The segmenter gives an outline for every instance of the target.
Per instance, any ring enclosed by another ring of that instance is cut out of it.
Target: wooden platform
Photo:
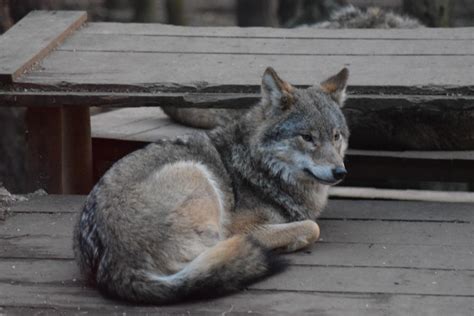
[[[407,202],[332,200],[320,221],[322,236],[320,241],[307,250],[286,256],[291,260],[291,267],[281,274],[255,284],[243,291],[223,298],[164,307],[146,306],[135,306],[102,298],[95,289],[84,286],[74,261],[71,249],[71,234],[76,215],[84,200],[84,196],[44,196],[14,205],[0,224],[0,315],[35,314],[60,315],[68,314],[87,315],[111,314],[118,315],[168,313],[184,315],[240,315],[244,314],[273,315],[444,315],[472,315],[474,311],[474,258],[473,254],[474,204],[454,204]]]

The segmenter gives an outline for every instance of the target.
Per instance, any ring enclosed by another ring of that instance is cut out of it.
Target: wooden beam
[[[27,124],[27,170],[29,179],[28,184],[30,191],[41,188],[50,193],[88,193],[92,186],[92,149],[90,133],[90,119],[88,107],[73,108],[59,107],[32,107],[27,110],[26,120]]]
[[[87,19],[87,13],[79,11],[33,11],[25,17],[0,37],[0,83],[11,83],[35,63],[42,59],[53,49],[84,23]]]
[[[382,199],[395,200],[418,201],[442,202],[459,203],[474,203],[474,192],[464,192],[442,191],[420,190],[404,190],[386,189],[370,188],[348,187],[331,187],[329,196],[339,198],[364,199]]]
[[[349,39],[430,39],[435,40],[446,39],[451,40],[470,39],[474,39],[474,35],[471,27],[455,28],[429,28],[407,29],[327,29],[301,28],[290,29],[280,28],[248,27],[203,27],[193,26],[193,28],[160,24],[128,23],[100,22],[98,23],[91,23],[81,31],[82,33],[101,34],[126,34],[156,36],[206,37],[239,38],[289,38],[312,39],[316,38]]]

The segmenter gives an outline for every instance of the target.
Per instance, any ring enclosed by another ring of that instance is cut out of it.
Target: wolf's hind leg
[[[310,245],[316,241],[317,241],[320,235],[320,230],[318,225],[315,221],[308,220],[301,221],[282,224],[271,224],[263,225],[249,234],[255,239],[269,249],[277,249],[286,252],[292,252],[303,248]]]

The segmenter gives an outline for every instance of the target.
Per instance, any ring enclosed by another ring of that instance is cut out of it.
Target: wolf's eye
[[[334,136],[334,140],[336,141],[340,140],[341,136],[342,135],[338,132],[335,132]]]
[[[302,134],[301,136],[303,140],[307,141],[308,142],[313,142],[313,137],[310,135],[306,134]]]

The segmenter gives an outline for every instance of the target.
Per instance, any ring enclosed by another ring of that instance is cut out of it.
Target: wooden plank
[[[302,291],[340,293],[387,293],[394,294],[468,296],[474,297],[472,291],[472,279],[474,271],[456,271],[390,268],[330,267],[290,266],[285,272],[258,283],[251,285],[249,289],[288,291]],[[0,262],[0,275],[5,276],[0,279],[0,283],[53,284],[70,285],[83,283],[75,261],[49,260],[25,260],[5,259]]]
[[[308,267],[291,267],[284,273],[255,284],[250,289],[300,291],[370,293],[427,294],[434,295],[473,296],[472,289],[472,280],[474,272],[470,271],[445,271],[427,270],[364,268]]]
[[[321,229],[321,241],[327,242],[368,243],[388,245],[396,244],[415,245],[467,245],[472,247],[472,237],[474,232],[474,228],[472,224],[425,223],[411,222],[343,221],[321,220],[319,221]]]
[[[84,313],[93,315],[118,314],[148,315],[154,314],[213,315],[253,314],[270,315],[326,315],[331,316],[350,315],[378,316],[381,312],[390,315],[414,315],[472,315],[472,298],[468,297],[416,295],[402,295],[383,293],[374,294],[338,293],[281,292],[250,290],[216,299],[193,302],[185,302],[178,305],[164,306],[132,306],[123,302],[108,300],[102,297],[93,289],[67,286],[49,285],[14,285],[2,283],[0,287],[0,298],[5,307],[4,311],[8,316],[10,312],[46,312],[53,314]]]
[[[160,108],[148,108],[142,107],[131,109],[121,109],[96,115],[91,117],[92,138],[112,138],[129,139],[133,140],[137,139],[141,141],[145,140],[152,142],[167,136],[183,135],[187,133],[191,133],[197,130],[176,124],[169,119]]]
[[[349,149],[349,154],[353,156],[364,156],[383,157],[387,157],[407,159],[449,160],[474,160],[474,150],[454,151],[415,151],[417,150],[409,151],[397,151],[369,150],[365,150]]]
[[[446,191],[418,190],[403,190],[387,189],[369,188],[347,187],[336,187],[330,189],[330,196],[338,198],[369,199],[407,200],[424,201],[431,201],[459,203],[474,203],[474,192]]]
[[[327,39],[257,38],[227,38],[205,37],[181,37],[171,36],[161,37],[138,35],[110,34],[93,34],[80,32],[71,38],[57,49],[61,51],[89,51],[120,52],[171,53],[184,54],[195,53],[269,55],[313,56],[324,55],[339,55],[350,56],[365,55],[376,56],[391,55],[417,55],[421,56],[446,55],[474,55],[474,44],[472,40],[460,40],[456,41],[448,40],[395,40]]]
[[[298,264],[348,266],[409,267],[445,269],[473,269],[472,238],[473,229],[472,224],[432,223],[420,222],[390,222],[351,220],[326,220],[319,220],[322,232],[321,241],[308,250],[312,253],[308,255],[295,255],[289,256]],[[72,259],[71,241],[73,228],[76,220],[76,214],[19,214],[8,218],[2,226],[2,233],[0,237],[0,258],[45,258]],[[353,255],[357,249],[358,255]],[[336,251],[339,255],[335,256]]]
[[[18,106],[43,107],[58,104],[71,107],[89,106],[112,107],[137,107],[166,105],[180,107],[197,107],[201,108],[214,107],[250,107],[260,100],[260,96],[237,93],[192,93],[184,92],[160,93],[152,92],[157,88],[145,88],[146,92],[113,92],[79,91],[84,90],[84,86],[78,86],[70,86],[64,91],[47,91],[48,87],[44,86],[46,91],[31,90],[17,91],[8,91],[0,90],[0,97],[4,106]],[[145,86],[136,86],[124,85],[116,88],[126,90],[142,90]],[[164,90],[174,89],[170,86],[167,87],[161,86]],[[190,85],[186,89],[196,89],[196,86]],[[72,92],[68,89],[75,89],[80,90]],[[178,89],[184,89],[183,85]]]
[[[470,223],[474,222],[474,204],[460,203],[444,203],[430,202],[363,200],[331,199],[320,219],[372,220],[426,222],[453,222]],[[85,195],[47,195],[31,198],[30,200],[12,205],[9,211],[10,214],[22,214],[39,213],[50,214],[71,213],[76,214],[81,208],[85,200]]]
[[[464,203],[416,202],[418,201],[397,201],[375,200],[356,200],[346,199],[342,200],[334,199],[330,199],[327,208],[322,214],[322,218],[327,219],[342,219],[365,220],[405,221],[434,222],[457,222],[474,223],[474,204]]]
[[[457,28],[443,28],[395,29],[348,29],[340,30],[304,28],[286,29],[255,27],[244,28],[234,27],[185,27],[160,24],[116,23],[90,23],[80,32],[95,34],[121,34],[159,36],[212,37],[233,37],[280,38],[307,38],[368,39],[426,39],[439,40],[443,39],[448,40],[473,40],[474,36],[471,27]]]
[[[324,266],[355,267],[364,267],[420,269],[463,270],[474,270],[474,258],[472,254],[471,247],[467,246],[451,245],[447,246],[429,245],[395,245],[351,243],[330,243],[320,242],[307,249],[290,255],[285,255],[290,261],[291,265]]]
[[[474,83],[472,76],[474,69],[474,56],[432,56],[428,58],[421,56],[298,56],[300,57],[271,55],[266,56],[252,55],[189,54],[92,52],[55,51],[43,61],[41,70],[24,75],[17,81],[24,83],[49,85],[70,84],[107,85],[153,85],[157,83],[178,84],[194,84],[222,89],[229,85],[243,87],[256,87],[260,85],[261,75],[266,67],[273,66],[283,78],[296,85],[311,85],[336,72],[345,65],[351,69],[350,86],[355,87],[368,87],[380,89],[379,93],[386,91],[411,91],[435,88],[428,88],[434,86],[440,89],[454,86],[458,92],[463,91],[472,94]],[[161,71],[150,71],[150,69],[158,69]],[[203,69],[212,69],[212,71],[203,71]],[[316,69],[319,75],[314,75]]]
[[[462,245],[437,246],[431,245],[392,245],[365,243],[332,243],[320,242],[303,251],[284,256],[289,259],[291,265],[319,266],[364,267],[422,269],[453,270],[474,270],[473,257],[469,247]],[[74,256],[71,245],[71,236],[53,236],[35,235],[33,236],[23,236],[0,241],[1,246],[0,257],[12,259],[37,259],[72,260]]]
[[[0,82],[11,83],[26,70],[34,64],[42,59],[52,50],[83,24],[87,19],[87,13],[78,11],[32,11],[25,17],[0,37],[0,70]]]
[[[321,227],[321,241],[341,243],[370,243],[388,245],[396,244],[417,245],[472,245],[472,235],[474,231],[474,225],[466,223],[422,222],[390,221],[382,221],[338,220],[322,219],[318,221]],[[75,214],[19,214],[8,218],[3,225],[2,236],[14,236],[21,237],[26,234],[28,238],[34,235],[41,235],[48,236],[52,234],[59,236],[72,236],[72,226],[75,221]],[[54,228],[54,232],[49,231]]]
[[[83,195],[69,195],[66,194],[62,195],[48,195],[36,197],[31,198],[26,201],[12,205],[9,211],[10,214],[23,213],[42,213],[49,214],[72,213],[77,214],[80,210],[84,203],[86,197]]]
[[[36,89],[6,90],[0,90],[0,96],[5,106],[18,106],[23,107],[28,105],[35,106],[53,106],[59,104],[66,106],[92,106],[137,108],[138,107],[155,107],[161,105],[188,108],[248,108],[256,104],[261,98],[259,93],[217,93],[210,87],[200,87],[191,84],[178,87],[167,86],[122,85],[115,88],[124,90],[127,92],[107,91],[91,91],[86,89],[90,86],[85,85],[57,87],[50,87],[44,86],[45,91],[40,91]],[[419,111],[424,108],[433,108],[436,112],[453,110],[460,111],[468,111],[472,109],[473,96],[411,95],[365,95],[351,94],[346,102],[344,108],[351,108],[363,111],[362,104],[375,110],[388,110],[396,105],[408,111],[413,110]],[[155,93],[157,88],[165,90],[183,89],[179,92],[165,92]],[[137,110],[131,114],[142,117],[141,110]],[[207,93],[191,92],[199,90],[208,91]],[[236,87],[227,87],[230,91]],[[78,91],[71,91],[72,87]],[[359,93],[353,89],[353,93]],[[142,111],[154,111],[144,109]]]

